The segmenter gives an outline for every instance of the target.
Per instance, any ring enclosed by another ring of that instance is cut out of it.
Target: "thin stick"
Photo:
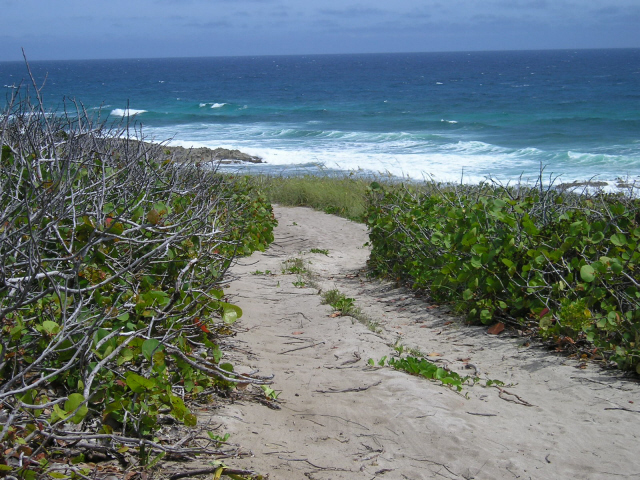
[[[314,344],[301,347],[278,353],[280,354],[284,354],[289,353],[300,350],[317,346],[325,343],[324,340],[323,342],[319,342]]]
[[[359,392],[367,390],[372,387],[380,385],[383,381],[379,381],[369,386],[351,388],[338,390],[333,389],[325,390],[315,390],[315,392],[322,393],[340,393],[355,392]]]
[[[531,404],[523,399],[517,395],[507,391],[497,386],[496,387],[500,391],[499,396],[500,398],[506,401],[529,407],[533,407],[536,405]],[[508,398],[501,396],[504,394],[513,396],[516,400]]]
[[[605,410],[619,410],[626,411],[634,413],[640,413],[640,410],[635,410],[624,407],[609,407],[604,409]]]

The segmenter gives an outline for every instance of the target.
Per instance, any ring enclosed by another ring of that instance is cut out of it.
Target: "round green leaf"
[[[158,351],[161,351],[164,347],[161,345],[159,340],[151,338],[153,339],[146,339],[142,345],[142,352],[144,356],[147,360],[151,360],[152,356]]]
[[[68,398],[64,405],[64,409],[67,413],[71,413],[77,409],[78,410],[73,417],[68,419],[75,424],[79,424],[84,418],[88,412],[88,408],[86,404],[82,405],[85,400],[83,395],[79,393],[72,393]]]
[[[595,279],[595,272],[594,268],[589,265],[585,265],[581,267],[580,272],[581,278],[586,282],[593,282]]]
[[[156,386],[156,381],[153,379],[148,379],[132,372],[128,372],[126,375],[126,383],[133,392],[138,393],[142,393],[146,390],[150,390]]]
[[[193,414],[186,414],[184,418],[184,422],[185,426],[193,427],[197,425],[197,417]]]
[[[612,261],[610,265],[611,271],[616,274],[620,274],[623,270],[623,267],[621,263],[619,263],[619,261],[615,260],[617,261]]]
[[[42,329],[46,334],[50,335],[54,335],[60,332],[60,326],[55,322],[47,320],[42,323]]]
[[[614,245],[619,246],[623,246],[627,244],[625,235],[621,233],[618,233],[611,236],[611,241]]]
[[[223,309],[222,315],[222,319],[225,324],[230,325],[236,322],[238,318],[242,317],[242,310],[238,306],[222,302],[221,301],[221,305]]]

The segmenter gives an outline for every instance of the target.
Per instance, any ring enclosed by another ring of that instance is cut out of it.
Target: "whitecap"
[[[448,120],[442,119],[439,121],[446,123],[452,124],[456,124],[459,122],[454,120]]]
[[[116,116],[132,116],[141,114],[147,112],[147,110],[130,109],[130,108],[126,109],[122,109],[118,108],[111,111],[111,115]]]
[[[211,106],[212,109],[219,108],[220,108],[226,105],[226,103],[213,103]]]
[[[441,82],[436,82],[437,85],[443,85],[443,83]]]

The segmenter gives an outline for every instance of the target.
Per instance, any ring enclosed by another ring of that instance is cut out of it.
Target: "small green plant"
[[[329,250],[327,249],[312,248],[310,251],[311,253],[320,254],[327,256],[329,255]]]
[[[299,257],[294,258],[288,259],[283,263],[282,270],[282,274],[296,274],[301,275],[310,273],[303,259]]]
[[[432,380],[440,381],[444,385],[454,388],[458,392],[462,391],[462,385],[466,382],[473,379],[468,376],[462,377],[456,373],[445,369],[423,358],[418,358],[410,356],[403,358],[392,358],[388,359],[385,355],[378,363],[378,366],[389,366],[397,370],[402,370],[410,374],[420,376]],[[373,359],[369,359],[368,363],[371,367],[376,365]]]
[[[228,433],[223,434],[225,435],[217,435],[212,432],[208,431],[206,432],[212,441],[213,439],[216,443],[216,447],[218,447],[223,443],[227,442],[228,438],[229,440],[230,434]]]
[[[395,369],[404,371],[412,375],[420,376],[430,380],[438,381],[442,384],[456,390],[457,392],[461,392],[464,384],[468,382],[472,386],[481,380],[477,377],[463,376],[439,366],[432,362],[424,358],[420,358],[409,356],[402,358],[389,358],[385,355],[377,362],[378,366],[382,367],[386,365]],[[503,386],[504,382],[497,380],[492,380],[488,379],[484,381],[484,386]],[[373,359],[369,358],[368,364],[373,367],[376,363]],[[403,345],[394,347],[396,351],[404,350]]]
[[[264,393],[267,398],[271,400],[277,400],[277,399],[282,392],[277,392],[273,389],[267,385],[262,385],[260,386]]]
[[[341,315],[345,316],[350,314],[354,309],[355,299],[351,298],[343,297],[338,300],[334,303],[330,304],[332,308],[337,311],[341,312]]]
[[[381,331],[378,321],[372,319],[359,308],[355,306],[355,300],[352,298],[348,298],[341,292],[337,289],[332,289],[322,293],[322,304],[328,304],[343,316],[350,316],[367,327],[371,331],[377,333]]]
[[[402,355],[405,350],[405,346],[400,343],[397,341],[395,345],[393,346],[394,350],[399,354],[397,355]]]
[[[322,303],[325,304],[331,305],[335,303],[342,298],[344,298],[344,295],[337,289],[332,289],[322,293]]]
[[[293,282],[293,286],[297,287],[298,288],[303,288],[307,286],[306,282],[300,279],[298,280]]]
[[[272,274],[271,270],[266,270],[264,271],[258,270],[255,271],[250,273],[253,275],[263,275],[268,276]]]
[[[424,358],[426,355],[417,348],[409,347],[400,343],[400,338],[398,338],[392,346],[399,356],[400,356],[404,353],[417,357]]]

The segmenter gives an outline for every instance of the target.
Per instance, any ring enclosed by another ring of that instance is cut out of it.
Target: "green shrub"
[[[197,423],[184,398],[212,388],[224,391],[237,382],[264,383],[235,373],[231,364],[224,362],[219,340],[242,313],[239,307],[227,302],[221,285],[234,256],[265,248],[272,239],[275,222],[269,203],[245,181],[223,176],[199,165],[155,160],[163,157],[161,147],[130,139],[127,127],[97,125],[81,111],[63,115],[45,113],[43,107],[15,97],[1,116],[0,203],[0,402],[3,414],[0,427],[0,447],[8,459],[22,458],[22,466],[15,475],[30,479],[46,473],[54,456],[97,448],[87,438],[103,438],[102,450],[117,458],[119,448],[133,447],[143,465],[173,446],[161,446],[154,439],[161,411],[189,427]],[[54,439],[63,442],[51,451],[46,444]]]
[[[451,303],[472,321],[488,324],[499,319],[538,324],[546,336],[565,335],[594,343],[601,350],[609,353],[621,368],[636,368],[640,359],[640,202],[638,198],[603,193],[577,195],[538,186],[508,188],[489,184],[449,187],[433,184],[389,188],[375,183],[370,191],[367,219],[372,249],[370,265],[374,272],[411,282],[415,288],[426,289],[435,301]]]

